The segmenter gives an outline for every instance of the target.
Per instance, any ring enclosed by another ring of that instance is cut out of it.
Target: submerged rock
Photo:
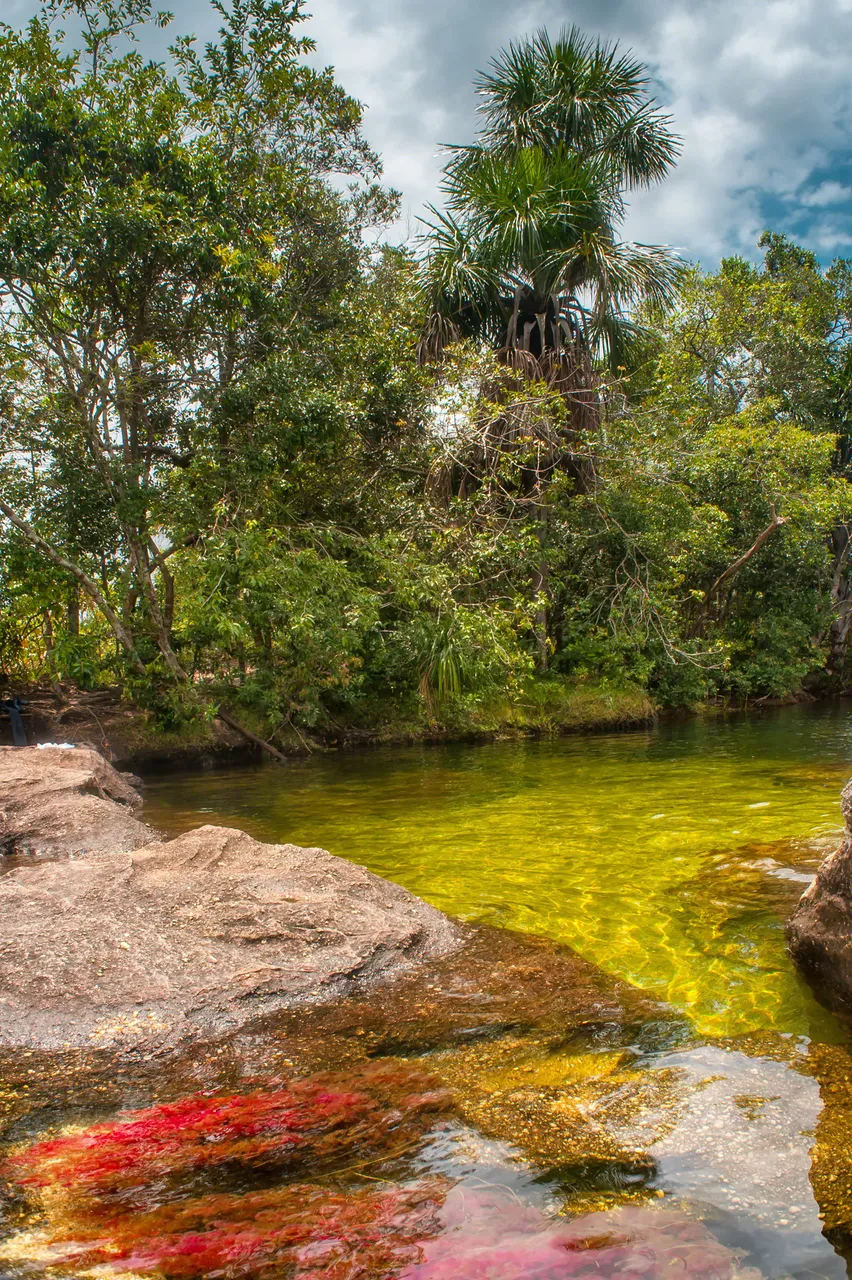
[[[0,747],[0,854],[20,854],[55,857],[94,853],[130,852],[156,839],[155,833],[133,815],[142,803],[135,789],[97,752],[90,748],[31,747],[23,748]]]
[[[17,869],[0,878],[0,1044],[40,1047],[173,1045],[241,1025],[263,1013],[330,999],[402,971],[413,963],[445,955],[461,943],[458,929],[447,917],[400,887],[323,850],[263,844],[237,830],[206,825],[173,840],[128,853],[111,853]]]
[[[787,927],[787,934],[790,953],[823,1002],[837,1011],[852,1011],[852,781],[842,791],[841,806],[846,828],[841,846],[822,861],[812,884],[804,892]]]

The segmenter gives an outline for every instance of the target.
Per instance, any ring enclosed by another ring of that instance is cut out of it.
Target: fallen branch
[[[232,717],[227,712],[220,708],[216,714],[219,719],[250,742],[258,746],[281,762],[286,763],[286,756],[269,743],[242,725]]]

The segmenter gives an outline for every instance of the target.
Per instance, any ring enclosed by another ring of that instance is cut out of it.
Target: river
[[[838,793],[852,771],[852,707],[833,705],[663,725],[653,731],[536,742],[382,750],[224,772],[154,777],[148,780],[146,815],[153,825],[173,833],[207,822],[237,825],[261,839],[324,847],[400,884],[452,915],[534,933],[568,944],[593,963],[668,1000],[686,1013],[701,1033],[715,1036],[767,1029],[810,1035],[814,1020],[825,1034],[825,1020],[788,963],[780,924],[840,829]]]
[[[852,772],[852,714],[846,704],[665,723],[653,730],[551,741],[415,748],[317,756],[289,763],[147,777],[145,818],[171,835],[206,822],[240,826],[261,839],[323,847],[398,882],[456,917],[505,930],[507,952],[517,932],[542,939],[544,970],[519,960],[517,986],[526,1008],[487,1036],[435,1035],[403,1050],[384,1030],[362,1058],[433,1071],[463,1100],[458,1111],[420,1133],[405,1159],[369,1165],[371,1181],[409,1189],[423,1178],[442,1205],[421,1258],[308,1267],[286,1255],[203,1269],[125,1250],[122,1274],[254,1276],[528,1278],[584,1275],[842,1277],[852,1236],[852,1062],[848,1029],[818,1005],[785,954],[783,924],[823,854],[838,840],[840,788]],[[604,1017],[592,1007],[569,1023],[548,1014],[549,994],[534,1004],[563,953],[550,944],[571,948],[629,1013]],[[290,1024],[237,1050],[252,1058],[250,1077],[299,1060],[300,1038]],[[79,1107],[44,1108],[16,1116],[11,1146],[82,1122]],[[110,1104],[86,1102],[86,1123],[181,1092],[135,1079]],[[328,1029],[328,1064],[312,1040],[315,1066],[361,1063],[353,1046],[365,1031],[354,1016]],[[598,1223],[592,1270],[581,1270],[583,1251],[554,1232],[585,1222]],[[9,1250],[8,1275],[42,1274],[46,1255]],[[411,1022],[411,1009],[438,1009],[420,990],[385,1019]],[[254,1180],[227,1184],[244,1211]],[[170,1201],[161,1178],[153,1202]],[[322,1173],[339,1193],[341,1174]],[[119,1274],[115,1262],[90,1274]],[[203,1178],[194,1193],[221,1185]]]

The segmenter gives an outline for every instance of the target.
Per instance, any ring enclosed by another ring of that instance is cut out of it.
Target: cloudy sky
[[[403,193],[405,213],[397,238],[415,232],[424,203],[437,199],[441,143],[468,141],[476,128],[471,79],[506,42],[544,25],[554,33],[566,22],[632,47],[652,69],[658,99],[670,110],[685,144],[678,170],[662,187],[633,198],[627,225],[630,238],[671,244],[710,267],[725,253],[755,254],[754,243],[764,226],[792,233],[826,260],[852,251],[852,0],[571,0],[317,0],[309,1],[319,60],[335,65],[341,83],[367,105],[366,133],[384,157],[386,179]],[[206,0],[163,0],[177,15],[172,31],[195,31],[204,39],[216,28]],[[11,23],[23,22],[38,7],[33,0],[0,0],[0,16]]]

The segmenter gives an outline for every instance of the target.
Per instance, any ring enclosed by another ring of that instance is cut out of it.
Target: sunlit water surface
[[[605,970],[664,998],[687,1015],[701,1034],[718,1036],[769,1029],[787,1033],[832,1035],[832,1028],[794,972],[784,949],[783,922],[840,828],[839,791],[852,769],[852,706],[783,710],[758,716],[669,724],[648,732],[541,742],[376,751],[222,772],[152,777],[146,789],[146,817],[172,834],[204,822],[238,825],[264,840],[321,846],[399,883],[452,915],[539,934],[569,945]]]

